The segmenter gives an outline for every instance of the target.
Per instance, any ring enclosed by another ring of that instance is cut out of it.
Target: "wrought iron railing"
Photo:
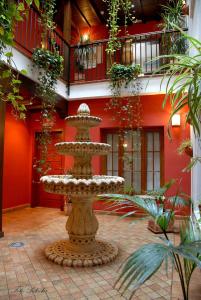
[[[187,47],[186,40],[179,31],[158,31],[154,32],[146,33],[118,38],[122,46],[112,56],[107,53],[106,49],[108,40],[103,40],[90,43],[71,46],[71,52],[70,56],[71,60],[70,83],[74,83],[84,81],[88,81],[103,80],[107,78],[107,71],[114,62],[125,65],[140,64],[143,74],[152,74],[159,69],[159,68],[170,60],[167,58],[154,59],[160,55],[166,55],[174,53],[184,53]]]
[[[44,47],[52,51],[56,48],[59,54],[64,57],[64,70],[62,78],[67,82],[68,88],[70,83],[87,82],[103,80],[108,78],[107,73],[109,69],[114,62],[126,65],[140,64],[143,74],[152,74],[161,66],[168,62],[168,58],[154,59],[160,55],[164,55],[179,52],[185,52],[187,43],[179,31],[161,31],[146,33],[123,37],[119,38],[121,46],[113,55],[108,55],[106,50],[108,40],[102,40],[89,43],[70,46],[67,42],[57,30],[48,33],[45,41],[42,37],[42,24],[40,21],[40,13],[33,7],[31,7],[27,18],[16,24],[15,35],[16,48],[21,49],[26,55],[31,56],[35,47]],[[52,43],[53,39],[55,42],[54,47]]]

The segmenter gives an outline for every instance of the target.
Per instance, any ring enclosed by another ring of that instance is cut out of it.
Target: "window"
[[[117,131],[107,130],[103,132],[104,141],[112,146],[110,153],[106,157],[104,165],[104,172],[108,175],[121,176],[125,178],[125,186],[132,187],[134,188],[135,192],[140,193],[144,191],[158,189],[163,183],[163,134],[163,130],[159,128],[157,129],[146,129],[139,131],[129,130],[120,135]]]

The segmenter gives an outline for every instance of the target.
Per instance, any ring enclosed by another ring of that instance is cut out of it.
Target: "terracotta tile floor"
[[[56,240],[63,239],[66,235],[65,227],[66,219],[62,212],[56,209],[42,208],[28,208],[11,212],[4,215],[4,227],[5,237],[0,240],[0,299],[4,300],[11,299],[35,299],[39,300],[48,299],[61,299],[65,300],[84,299],[94,300],[103,299],[129,299],[129,293],[123,296],[118,293],[113,287],[115,281],[118,275],[118,269],[124,259],[135,249],[145,243],[158,241],[158,236],[149,232],[146,227],[146,221],[139,221],[132,225],[130,224],[130,220],[120,220],[118,216],[104,215],[97,215],[100,226],[98,233],[98,238],[109,240],[113,240],[120,248],[119,254],[115,261],[107,265],[98,267],[88,268],[74,268],[62,267],[51,262],[46,259],[43,252],[44,247]],[[172,287],[171,288],[172,277],[170,271],[170,277],[167,278],[165,268],[160,268],[162,269],[141,288],[136,293],[132,299],[139,300],[163,299],[170,300]],[[200,280],[200,273],[198,273],[194,280],[195,286],[194,295],[190,300],[197,300],[201,299],[201,287],[198,283]],[[17,242],[23,242],[24,246],[16,249],[8,247],[10,243]],[[175,288],[173,288],[173,293],[174,299],[178,299],[177,277],[175,280]]]

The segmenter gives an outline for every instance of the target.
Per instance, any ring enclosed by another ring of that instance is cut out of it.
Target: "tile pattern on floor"
[[[44,208],[28,208],[17,211],[11,212],[4,215],[4,227],[5,237],[0,240],[0,300],[7,300],[34,299],[41,300],[45,299],[82,300],[86,299],[90,300],[107,299],[128,299],[130,295],[129,292],[123,296],[114,288],[114,284],[118,276],[119,268],[122,263],[133,250],[146,243],[159,241],[159,236],[151,233],[146,227],[146,221],[138,221],[131,225],[129,219],[120,220],[118,216],[104,215],[97,215],[99,222],[98,238],[107,240],[111,240],[117,244],[119,248],[119,254],[115,261],[107,265],[89,268],[76,268],[62,267],[47,260],[44,255],[44,248],[51,243],[57,240],[66,238],[67,234],[65,230],[66,217],[63,213],[56,209]],[[171,299],[171,288],[172,277],[170,271],[170,277],[166,276],[165,268],[161,268],[153,277],[136,292],[132,299],[139,300],[163,299],[167,300]],[[18,241],[23,242],[24,246],[20,248],[9,248],[10,244]]]

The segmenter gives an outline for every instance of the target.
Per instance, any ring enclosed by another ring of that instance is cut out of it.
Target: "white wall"
[[[189,0],[189,10],[190,8],[189,15],[189,35],[190,35],[201,41],[201,0]],[[198,215],[199,214],[198,207],[198,203],[201,202],[201,163],[197,163],[195,167],[192,170],[192,195],[191,195],[194,202],[195,209],[195,213]],[[201,157],[201,138],[194,135],[193,130],[191,130],[191,132],[193,147],[194,156]],[[196,49],[190,49],[190,54],[192,55],[196,53]],[[201,125],[200,128],[201,130]]]
[[[38,73],[33,67],[31,59],[30,59],[15,48],[8,47],[5,52],[12,52],[13,54],[13,61],[12,65],[13,69],[17,70],[21,71],[19,70],[25,69],[27,72],[27,77],[36,82],[37,82],[38,74]],[[67,92],[66,84],[59,80],[58,79],[56,89],[56,93],[61,96],[65,99],[68,99],[66,90]],[[6,57],[4,56],[3,55],[2,60],[6,61]]]
[[[70,89],[70,93],[69,100],[88,99],[93,98],[100,98],[109,97],[111,96],[111,92],[109,84],[109,81],[105,81],[101,82],[82,84],[77,84],[71,85]],[[166,87],[168,78],[167,77],[162,81],[163,77],[161,76],[156,76],[152,77],[139,77],[139,80],[141,84],[142,88],[140,92],[141,95],[152,94],[165,94],[166,90]],[[121,96],[126,96],[130,95],[129,91],[129,87],[128,89],[122,89]]]

